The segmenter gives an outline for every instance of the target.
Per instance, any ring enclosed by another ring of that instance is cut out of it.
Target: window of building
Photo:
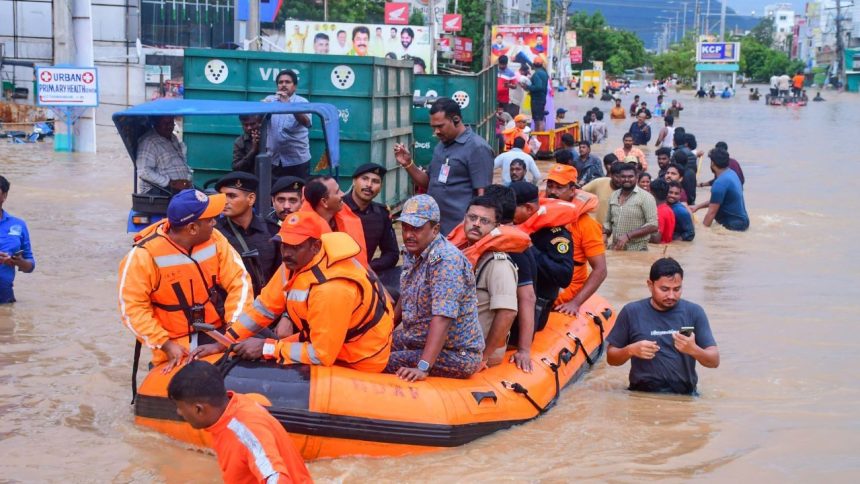
[[[233,42],[234,3],[229,0],[206,0],[192,4],[188,3],[168,2],[164,0],[141,0],[141,40],[144,44],[158,46],[209,47],[216,47],[224,43]]]

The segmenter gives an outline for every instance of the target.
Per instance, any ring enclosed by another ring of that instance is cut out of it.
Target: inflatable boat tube
[[[391,374],[362,373],[348,368],[297,365],[283,366],[263,361],[220,360],[227,388],[240,393],[253,394],[288,431],[305,459],[358,455],[375,456],[397,456],[462,445],[492,433],[536,418],[551,408],[565,386],[575,381],[602,356],[605,337],[614,325],[615,314],[604,299],[595,295],[584,304],[576,318],[553,312],[545,329],[536,334],[532,347],[533,373],[525,373],[508,361],[513,351],[509,350],[505,362],[463,380],[433,377],[421,382],[408,383]],[[163,375],[157,366],[149,373],[140,387],[134,409],[136,423],[195,445],[210,446],[209,436],[203,431],[193,429],[177,415],[174,404],[166,397],[166,389],[172,374]]]

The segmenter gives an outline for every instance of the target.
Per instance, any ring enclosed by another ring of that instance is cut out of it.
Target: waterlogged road
[[[557,407],[540,419],[461,447],[431,454],[391,459],[346,458],[310,463],[311,472],[320,482],[404,481],[472,482],[503,478],[520,481],[687,479],[703,477],[716,480],[795,480],[854,481],[860,470],[860,446],[858,334],[856,329],[858,260],[855,247],[860,231],[854,211],[859,162],[855,141],[860,133],[860,96],[825,94],[829,101],[795,109],[771,108],[744,99],[695,101],[688,95],[677,95],[687,107],[676,124],[689,129],[705,149],[722,139],[743,166],[747,178],[746,197],[753,227],[745,234],[699,228],[693,244],[673,244],[665,251],[685,265],[685,296],[705,306],[721,350],[722,364],[718,370],[700,369],[700,398],[639,395],[625,391],[627,368],[607,368],[605,362],[564,393]],[[214,457],[133,425],[129,389],[132,338],[118,323],[115,287],[117,264],[130,243],[124,230],[131,186],[131,166],[115,134],[107,127],[100,130],[98,155],[54,153],[48,145],[0,145],[0,172],[14,184],[5,209],[28,220],[38,260],[36,273],[19,275],[15,288],[20,302],[0,310],[0,477],[12,481],[218,482],[220,476]],[[646,296],[647,267],[662,252],[653,248],[645,254],[609,254],[609,277],[600,291],[619,308],[626,302]],[[612,125],[609,142],[594,148],[599,156],[618,146],[625,126]],[[599,102],[560,96],[557,102],[580,113]],[[639,92],[653,106],[655,96]]]

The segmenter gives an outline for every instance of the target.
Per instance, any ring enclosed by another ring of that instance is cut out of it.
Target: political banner
[[[581,64],[583,61],[583,51],[581,46],[577,46],[579,47],[574,47],[570,48],[569,52],[570,62],[572,64]]]
[[[740,43],[736,42],[698,42],[696,51],[697,55],[696,62],[730,62],[732,63],[739,62],[740,56]]]
[[[36,68],[37,92],[37,106],[58,106],[95,107],[99,106],[98,78],[96,67],[65,67],[48,66]]]
[[[416,64],[416,72],[429,73],[431,51],[430,47],[429,28],[424,26],[409,26],[397,27],[391,25],[309,21],[290,21],[285,22],[286,33],[285,46],[287,52],[311,54],[386,57],[394,59],[413,59]]]
[[[565,36],[565,41],[568,48],[576,47],[577,45],[577,35],[576,31],[566,31]]]
[[[491,63],[497,63],[500,55],[506,55],[509,60],[509,68],[516,70],[524,63],[531,65],[537,59],[541,59],[545,67],[549,68],[548,60],[551,51],[549,28],[543,25],[498,25],[492,27]]]
[[[408,3],[394,2],[386,2],[384,13],[385,24],[392,25],[407,25],[410,14],[409,5]]]

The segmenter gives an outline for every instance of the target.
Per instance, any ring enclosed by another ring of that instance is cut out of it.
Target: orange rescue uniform
[[[348,205],[343,204],[342,209],[333,217],[337,231],[347,233],[353,238],[360,248],[360,252],[355,256],[364,267],[369,267],[369,260],[373,256],[367,254],[366,243],[363,226],[359,217],[352,212]],[[316,213],[307,201],[304,201],[300,209],[307,212]],[[321,225],[326,227],[327,232],[332,232],[331,227],[322,217],[317,214],[322,222]]]
[[[512,226],[499,225],[473,245],[469,245],[464,230],[464,226],[461,222],[448,236],[448,240],[463,252],[472,265],[474,271],[482,255],[487,252],[522,253],[531,245],[531,240],[528,234],[516,227]]]
[[[526,142],[522,150],[526,153],[531,153],[531,148],[528,142],[529,137],[523,130],[515,126],[507,130],[503,131],[502,135],[503,134],[505,146],[504,145],[505,151],[509,151],[513,148],[514,140],[519,137],[523,138]]]
[[[588,276],[588,258],[605,254],[602,227],[597,221],[588,214],[595,210],[598,203],[597,197],[589,193],[578,190],[572,202],[578,209],[578,217],[565,227],[570,231],[574,250],[573,254],[574,268],[573,276],[569,286],[561,290],[554,305],[562,304],[571,300],[579,293]]]
[[[213,448],[216,453],[224,482],[228,484],[287,483],[313,483],[312,479],[301,456],[295,447],[284,427],[263,407],[249,396],[228,391],[229,402],[224,412],[216,423],[205,429],[213,438]]]
[[[152,364],[156,365],[167,360],[166,354],[160,349],[169,339],[191,350],[192,330],[189,310],[195,305],[204,306],[204,321],[217,327],[236,321],[253,299],[251,280],[239,255],[221,233],[215,229],[209,241],[194,247],[190,254],[170,240],[166,232],[168,222],[164,220],[146,228],[135,237],[135,245],[120,263],[118,289],[122,323],[129,328],[138,340],[153,350]],[[217,286],[225,291],[223,316],[219,314],[209,293]]]
[[[328,366],[336,363],[362,371],[380,372],[385,368],[390,354],[393,325],[393,308],[380,282],[354,258],[359,252],[358,244],[345,232],[322,233],[322,248],[306,267],[294,273],[288,271],[283,264],[250,307],[227,331],[227,335],[237,341],[246,339],[270,324],[285,311],[299,329],[299,333],[280,340],[266,340],[263,352],[264,358],[276,359],[281,364],[299,363]]]

